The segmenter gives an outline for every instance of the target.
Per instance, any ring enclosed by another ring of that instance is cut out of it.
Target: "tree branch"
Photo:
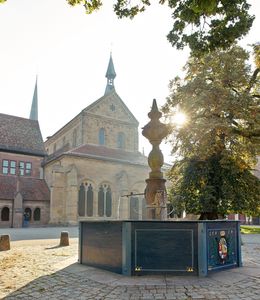
[[[257,68],[254,72],[249,82],[249,85],[246,90],[247,92],[251,92],[250,91],[255,83],[259,72],[260,72],[260,68]]]

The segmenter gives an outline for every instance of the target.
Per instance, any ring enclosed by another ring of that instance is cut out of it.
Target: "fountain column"
[[[149,173],[149,177],[146,181],[145,197],[146,203],[146,219],[154,219],[163,220],[167,219],[167,208],[166,204],[167,200],[167,195],[165,185],[166,179],[163,178],[163,174],[160,168],[163,166],[164,160],[163,155],[159,147],[162,139],[166,137],[169,131],[167,125],[161,123],[159,119],[161,118],[162,114],[158,109],[157,104],[154,98],[151,111],[148,113],[148,117],[152,120],[148,124],[144,126],[142,132],[143,136],[147,138],[152,145],[152,149],[148,157],[148,163],[152,171]]]

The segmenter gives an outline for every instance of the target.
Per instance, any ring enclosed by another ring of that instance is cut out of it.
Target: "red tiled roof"
[[[85,145],[80,146],[69,151],[64,153],[75,155],[96,158],[110,160],[118,161],[122,161],[135,164],[147,165],[147,157],[146,157],[139,152],[130,152],[119,149],[108,148],[104,146],[96,145],[85,144]]]
[[[41,156],[45,156],[46,154],[42,137],[38,121],[36,120],[27,119],[9,115],[4,114],[0,114],[0,150],[11,152],[15,152],[28,154],[32,154]]]
[[[22,195],[24,200],[45,200],[49,201],[50,199],[50,192],[48,187],[44,179],[33,178],[27,177],[19,177],[19,190]],[[14,199],[14,198],[17,193],[17,176],[0,175],[0,199]]]

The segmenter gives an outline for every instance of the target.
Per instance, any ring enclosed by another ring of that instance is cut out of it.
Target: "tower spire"
[[[114,90],[115,90],[114,83],[114,78],[116,77],[116,73],[114,67],[112,56],[112,53],[110,53],[110,57],[108,66],[106,74],[105,78],[106,76],[107,80],[107,83],[105,91],[105,95],[106,95]]]
[[[29,119],[36,120],[38,120],[38,100],[37,83],[37,77],[36,75],[36,80],[35,85],[33,97],[31,108],[30,116]]]

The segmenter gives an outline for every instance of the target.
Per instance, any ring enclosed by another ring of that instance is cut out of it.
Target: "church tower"
[[[30,115],[29,119],[34,120],[38,120],[38,100],[37,83],[37,76],[36,79],[34,91],[32,103],[31,108]]]
[[[113,62],[112,55],[111,53],[108,66],[106,74],[107,82],[107,83],[105,91],[105,95],[109,94],[110,93],[115,90],[114,84],[114,80],[116,76],[116,75]]]

